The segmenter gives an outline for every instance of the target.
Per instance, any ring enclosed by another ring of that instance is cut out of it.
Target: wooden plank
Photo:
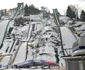
[[[62,67],[56,66],[50,66],[50,70],[66,70],[66,67]]]
[[[66,70],[66,67],[60,67],[60,69],[58,70]]]
[[[50,70],[59,70],[59,66],[50,66]]]

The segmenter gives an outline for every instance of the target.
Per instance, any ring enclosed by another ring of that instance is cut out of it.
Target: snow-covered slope
[[[3,37],[6,29],[7,23],[8,25],[9,20],[5,20],[1,22],[0,25],[0,29],[1,27],[0,32],[0,44],[1,44]]]
[[[12,65],[10,64],[14,65],[14,64],[16,65],[22,63],[26,61],[33,60],[36,62],[42,60],[45,62],[50,62],[55,64],[59,64],[61,67],[61,65],[65,66],[65,64],[64,60],[60,57],[63,56],[61,50],[62,52],[61,48],[61,44],[60,44],[61,42],[59,34],[59,29],[57,25],[55,23],[53,16],[49,14],[49,17],[47,17],[43,18],[43,14],[41,13],[37,15],[31,15],[26,17],[24,16],[23,18],[27,20],[25,23],[24,21],[24,25],[16,26],[12,25],[14,24],[14,21],[11,22],[9,27],[13,27],[13,29],[9,35],[10,36],[7,36],[3,43],[3,45],[0,51],[4,51],[2,53],[9,53],[13,54],[8,56],[6,55],[0,59],[1,66],[2,65],[9,65],[7,64]],[[81,22],[76,22],[76,24],[72,24],[73,21],[69,19],[70,18],[64,16],[60,16],[59,18],[63,27],[60,27],[62,36],[63,43],[64,49],[71,48],[72,48],[73,43],[76,41],[75,34],[73,34],[73,33],[70,29],[70,27],[75,27],[73,28],[77,31],[80,31],[76,29],[81,28],[79,29],[84,30],[84,23],[81,24]],[[6,25],[5,23],[9,20],[2,22],[2,27],[5,27]],[[78,27],[76,27],[80,24],[82,26]],[[20,16],[16,17],[19,18],[19,17]],[[29,20],[26,19],[31,19]],[[67,54],[66,52],[65,54]]]
[[[9,35],[9,37],[6,37],[6,38],[3,43],[3,45],[1,51],[8,53],[11,53],[12,55],[13,56],[8,55],[10,56],[5,55],[5,57],[3,57],[0,61],[2,65],[15,64],[21,63],[27,60],[32,60],[36,61],[43,60],[46,62],[46,61],[49,62],[53,62],[55,64],[59,61],[56,59],[58,59],[56,55],[57,55],[55,48],[59,48],[57,47],[59,40],[60,42],[59,37],[57,31],[54,30],[57,30],[54,20],[52,16],[50,17],[43,18],[43,15],[41,14],[37,15],[31,15],[28,17],[23,17],[27,19],[27,18],[29,19],[30,17],[30,20],[25,22],[25,25],[15,26],[13,25],[14,21],[10,22],[13,24],[8,27],[13,27],[13,29]]]
[[[73,43],[77,40],[76,39],[75,37],[70,30],[66,27],[61,27],[61,32],[63,41],[65,45],[64,44],[64,48],[72,48]]]

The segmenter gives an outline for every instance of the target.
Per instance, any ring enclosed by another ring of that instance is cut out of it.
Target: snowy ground
[[[72,48],[73,43],[77,40],[76,39],[75,37],[70,30],[66,27],[61,27],[61,31],[62,37],[64,44],[64,48]]]
[[[16,64],[23,62],[27,60],[44,60],[49,62],[53,62],[56,63],[57,61],[56,57],[55,56],[56,52],[55,54],[55,45],[57,41],[58,35],[53,29],[53,28],[55,25],[54,20],[52,18],[48,19],[50,18],[43,19],[43,17],[40,13],[40,15],[32,15],[27,18],[30,18],[34,20],[33,23],[31,20],[28,25],[27,23],[25,26],[21,26],[17,27],[18,26],[13,26],[13,22],[14,23],[12,20],[10,24],[12,24],[8,27],[13,27],[13,29],[10,35],[11,38],[10,39],[8,38],[7,40],[7,37],[4,41],[2,49],[1,47],[1,53],[3,50],[4,55],[6,51],[7,54],[8,53],[10,53],[13,55],[11,56],[7,56],[5,54],[4,57],[1,57],[0,61],[1,65]],[[34,45],[32,46],[30,46],[29,43],[32,44]],[[12,35],[16,34],[15,35],[15,36]],[[54,43],[51,42],[54,41]],[[5,27],[7,26],[2,26]],[[27,52],[28,50],[28,54]],[[9,31],[9,28],[8,29]],[[57,45],[56,46],[57,48]]]
[[[14,22],[15,21],[11,21],[10,26],[8,27],[13,27],[13,29],[10,35],[10,39],[5,39],[3,45],[3,46],[0,51],[0,52],[4,52],[2,54],[4,53],[5,54],[3,58],[2,56],[0,59],[0,64],[3,65],[9,65],[7,64],[11,65],[12,63],[12,65],[24,62],[28,60],[33,60],[37,61],[42,60],[49,62],[57,63],[58,59],[57,59],[56,54],[58,57],[59,54],[59,57],[58,58],[60,59],[59,64],[61,67],[63,63],[63,66],[65,66],[65,64],[64,60],[60,57],[63,56],[61,52],[62,51],[61,48],[60,44],[59,44],[61,40],[60,39],[58,31],[59,33],[59,31],[52,16],[50,15],[49,17],[43,18],[43,15],[41,14],[38,15],[31,15],[27,17],[25,17],[23,18],[34,20],[32,21],[28,21],[24,23],[27,24],[23,26],[21,25],[17,27],[18,26],[13,26]],[[76,29],[74,30],[78,32],[79,34],[79,32],[83,33],[80,35],[84,34],[84,21],[83,23],[79,22],[76,22],[76,24],[72,24],[72,19],[71,21],[68,17],[62,16],[60,18],[61,23],[62,21],[62,23],[63,28],[62,26],[61,29],[60,27],[62,36],[63,41],[64,49],[68,48],[72,48],[73,43],[76,41],[76,37],[75,39],[76,34],[72,34],[74,33],[70,31],[72,30],[69,30],[69,27],[73,27]],[[0,29],[0,32],[3,34],[0,34],[0,40],[2,41],[3,36],[8,20],[7,20],[0,22],[0,25],[2,29],[1,31]],[[13,55],[11,56],[6,56],[5,52],[6,53],[10,53]],[[58,49],[58,56],[56,50],[57,51]],[[77,25],[80,24],[81,26]],[[29,24],[26,23],[30,22],[29,23]],[[79,27],[79,31],[78,29]],[[82,31],[83,30],[83,32],[80,31]],[[57,47],[57,50],[56,49]]]
[[[82,36],[85,35],[85,22],[81,21],[72,20],[65,16],[62,17],[61,15],[60,19],[61,23],[65,25],[64,26],[69,28],[70,27],[74,29],[73,32],[77,39]],[[75,32],[74,33],[74,31],[75,31]]]

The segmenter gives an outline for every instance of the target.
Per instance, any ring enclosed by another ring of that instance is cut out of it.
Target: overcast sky
[[[46,6],[47,7],[52,11],[53,8],[58,8],[58,9],[61,14],[65,14],[64,13],[66,10],[68,5],[73,4],[78,4],[82,6],[84,9],[83,5],[84,7],[85,1],[85,0],[1,0],[0,3],[0,9],[2,9],[7,8],[7,9],[11,8],[16,7],[18,2],[24,2],[26,4],[27,3],[29,5],[34,4],[35,6],[40,8],[42,6]]]

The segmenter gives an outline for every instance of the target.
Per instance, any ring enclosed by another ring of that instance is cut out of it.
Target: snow
[[[33,59],[32,52],[33,51],[31,47],[29,45],[28,48],[29,54],[27,56],[27,60],[32,60]]]
[[[32,31],[32,24],[29,24],[29,30],[27,35],[28,35],[27,41],[29,41]]]
[[[8,64],[10,60],[10,56],[5,56],[1,61],[0,63],[3,65],[8,65]]]
[[[65,27],[61,27],[61,30],[62,38],[65,44],[64,48],[72,48],[73,43],[77,40],[76,39],[75,37],[69,29]]]
[[[64,24],[68,22],[69,19],[70,21],[70,18],[65,16],[60,16],[59,18],[60,22]]]
[[[9,27],[13,26],[13,27],[13,31],[12,31],[11,35],[14,34],[15,34],[15,42],[12,49],[10,53],[14,54],[13,55],[12,57],[13,59],[15,55],[17,50],[18,50],[16,57],[13,63],[13,64],[17,64],[25,61],[25,59],[27,55],[27,59],[26,60],[32,60],[32,59],[36,60],[40,60],[51,61],[55,63],[56,63],[57,60],[55,56],[56,55],[55,48],[58,48],[59,56],[60,60],[59,64],[61,65],[62,62],[64,66],[65,64],[65,63],[63,59],[61,58],[62,54],[61,52],[60,54],[61,48],[60,50],[61,46],[58,46],[57,43],[58,43],[62,40],[60,40],[58,32],[60,31],[58,29],[53,18],[52,16],[52,18],[48,18],[47,20],[47,18],[43,19],[43,15],[41,14],[37,15],[31,15],[27,17],[25,17],[23,18],[34,20],[33,22],[31,21],[29,21],[29,24],[24,25],[26,26],[18,26],[20,27],[14,26],[13,25],[14,21],[11,21],[10,25]],[[64,27],[59,28],[61,29],[62,39],[63,39],[64,49],[68,48],[72,48],[73,43],[77,40],[76,39],[75,37],[69,29],[70,28]],[[8,53],[13,43],[13,38],[10,39],[5,39],[1,51],[4,51],[5,52],[7,48],[8,47],[9,47],[8,51]],[[5,65],[9,63],[10,57],[11,56],[6,56],[1,60],[1,64],[5,64]],[[68,22],[69,18],[67,17],[63,17],[65,16],[61,17],[60,16],[60,20],[70,23],[72,22]],[[2,27],[4,27],[3,29],[5,32],[6,25],[8,24],[4,24],[9,20],[5,20],[7,21],[1,22]],[[33,46],[29,46],[29,45],[27,47],[27,44],[35,44]],[[18,40],[21,44],[22,45],[18,44],[16,46],[16,44]],[[26,55],[26,50],[28,50],[28,54]],[[82,25],[81,28],[83,28]],[[2,35],[4,33],[3,31]],[[57,44],[54,44],[55,42]],[[54,43],[52,43],[53,41]],[[20,48],[18,47],[20,46]],[[19,51],[18,49],[19,48]]]
[[[6,29],[7,23],[8,25],[9,20],[5,20],[1,22],[0,25],[0,29],[1,27],[0,32],[0,44],[1,44],[3,37]]]
[[[29,19],[37,20],[38,20],[38,21],[42,19],[42,14],[38,14],[40,15],[32,15],[28,16],[31,18]]]
[[[27,43],[22,43],[18,52],[14,62],[13,64],[18,64],[16,63],[24,62],[25,61],[26,53],[26,47]]]
[[[83,23],[79,21],[77,22],[76,20],[76,24],[72,25],[75,26],[76,26],[84,24],[84,21]]]
[[[13,51],[15,48],[16,44],[18,40],[16,40],[10,53],[13,53]]]
[[[64,46],[63,44],[64,49],[71,48],[72,48],[73,43],[77,40],[76,39],[75,37],[70,30],[66,27],[60,27],[61,31],[62,38],[63,42]],[[63,66],[66,66],[65,62],[63,58],[60,57],[63,56],[62,51],[60,54],[61,48],[60,47],[58,48],[59,52],[58,50],[59,55],[59,59],[60,59],[59,65],[62,66],[63,63]],[[66,52],[65,55],[67,55]],[[70,54],[71,54],[71,53],[70,52]],[[62,63],[62,64],[61,65],[61,63]]]
[[[84,25],[80,27],[81,30],[85,30],[85,25]]]
[[[70,20],[70,18],[65,16],[60,16],[59,18],[60,22],[62,19],[62,21],[66,20],[66,21]]]
[[[5,52],[8,46],[8,42],[5,42],[5,43],[1,49],[1,51],[4,51]]]
[[[54,56],[44,55],[39,55],[41,56],[37,55],[39,56],[35,59],[42,60],[43,60],[56,63],[56,58]]]
[[[11,50],[11,46],[12,48],[13,41],[9,43],[8,46],[9,47],[8,52],[12,51]]]
[[[50,46],[45,46],[47,47],[43,47],[39,48],[39,54],[43,53],[47,53],[51,55],[55,55],[54,50],[54,48]],[[48,50],[47,51],[47,49],[48,49]]]

